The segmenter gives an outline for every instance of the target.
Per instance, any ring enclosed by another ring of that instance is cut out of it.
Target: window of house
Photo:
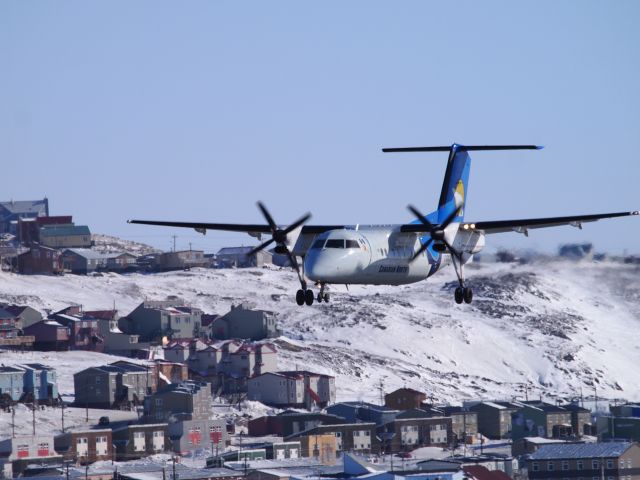
[[[562,461],[562,470],[569,470],[569,462],[567,461]]]
[[[625,463],[623,459],[620,459],[619,464],[619,468],[621,468],[621,469],[625,467]]]
[[[578,470],[582,470],[583,468],[583,461],[581,460],[577,460],[576,465]]]
[[[593,460],[592,463],[592,469],[596,470],[600,468],[600,465],[598,460]]]
[[[97,376],[96,378],[95,376],[95,382],[96,384],[100,384],[101,382],[101,377]]]
[[[555,466],[554,462],[548,462],[547,469],[549,471],[553,471],[555,467]]]
[[[612,459],[608,459],[606,464],[606,468],[609,469],[613,469],[614,467],[614,461]]]

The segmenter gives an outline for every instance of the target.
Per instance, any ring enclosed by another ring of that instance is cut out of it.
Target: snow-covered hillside
[[[574,263],[559,261],[526,265],[506,264],[476,264],[466,270],[476,296],[472,305],[456,305],[453,300],[454,274],[446,270],[426,282],[400,287],[335,287],[331,303],[298,308],[293,299],[297,284],[293,271],[273,269],[203,270],[146,275],[139,274],[92,277],[68,275],[62,277],[26,276],[0,272],[0,301],[29,304],[44,311],[80,302],[87,309],[112,308],[114,301],[121,314],[126,314],[144,299],[163,299],[173,294],[210,313],[225,313],[233,303],[250,300],[256,307],[278,311],[285,336],[279,340],[282,368],[302,368],[335,374],[339,399],[379,400],[381,381],[386,392],[402,385],[428,391],[437,400],[522,396],[526,387],[530,396],[569,396],[592,393],[595,384],[599,396],[640,398],[640,378],[634,368],[640,359],[640,267],[613,263]]]
[[[137,256],[160,252],[159,250],[145,244],[128,240],[124,240],[118,237],[100,234],[92,234],[92,240],[94,244],[94,249],[103,253],[126,252]]]

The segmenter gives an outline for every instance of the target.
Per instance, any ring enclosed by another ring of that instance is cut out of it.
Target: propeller
[[[418,258],[434,241],[442,242],[446,245],[450,252],[457,254],[456,250],[450,245],[445,236],[445,228],[457,217],[464,206],[463,202],[459,207],[455,210],[439,225],[434,225],[416,208],[411,205],[407,207],[418,219],[421,223],[427,227],[430,237],[418,250],[413,256],[410,261],[412,262]]]
[[[271,238],[251,250],[247,255],[254,255],[258,252],[266,248],[274,242],[276,245],[276,251],[285,253],[290,262],[295,269],[299,279],[302,289],[306,291],[306,283],[301,273],[299,264],[286,243],[287,235],[308,221],[312,214],[307,213],[286,228],[282,229],[277,226],[270,213],[262,202],[257,202],[257,205],[268,224],[271,231]]]

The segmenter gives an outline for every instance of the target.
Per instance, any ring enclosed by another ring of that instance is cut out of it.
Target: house
[[[498,401],[483,401],[469,406],[469,410],[477,413],[478,425],[478,432],[491,439],[503,439],[510,438],[512,427],[512,413],[516,412],[520,409],[519,405],[510,402]]]
[[[11,233],[16,234],[16,228],[18,220],[22,218],[30,218],[45,217],[49,215],[49,209],[48,198],[41,199],[43,200],[27,201],[16,201],[12,200],[3,202],[0,202],[0,233]]]
[[[516,440],[528,436],[537,436],[549,438],[565,438],[573,435],[572,423],[572,413],[563,407],[540,401],[528,401],[524,402],[519,402],[520,408],[516,411],[512,413],[512,440]]]
[[[640,442],[640,417],[625,417],[603,416],[599,416],[597,420],[597,432],[599,437],[603,440],[609,440],[616,439]]]
[[[626,442],[608,442],[604,443],[562,444],[543,445],[525,461],[529,479],[561,480],[567,478],[574,478],[620,480],[631,479],[635,480],[639,477],[638,470],[640,463],[640,446],[634,443]]]
[[[425,393],[409,388],[401,388],[385,395],[385,406],[391,409],[400,410],[406,410],[421,407],[422,403],[426,401],[427,397]]]
[[[4,339],[14,339],[18,337],[20,330],[18,327],[18,320],[16,316],[4,310],[0,309],[0,342]]]
[[[154,392],[169,385],[183,382],[189,379],[188,368],[184,363],[171,362],[161,359],[155,359],[153,369],[155,373],[154,381],[155,385]]]
[[[40,243],[45,246],[52,248],[89,248],[92,244],[90,231],[88,226],[64,225],[47,225],[40,228],[39,235]]]
[[[182,302],[170,300],[168,301],[144,301],[126,317],[118,322],[124,332],[138,335],[142,341],[155,341],[166,337],[167,339],[194,338],[199,336],[202,311],[193,307],[188,313],[177,308]]]
[[[146,395],[153,393],[154,379],[154,371],[146,366],[121,361],[107,365],[88,368],[74,374],[75,405],[80,407],[103,408],[110,408],[137,405],[141,405]]]
[[[167,423],[155,423],[151,424],[133,424],[114,427],[112,431],[113,444],[116,451],[116,460],[121,461],[125,461],[142,458],[147,456],[164,452],[168,450],[170,445],[170,441],[168,435],[168,427]]]
[[[444,416],[451,417],[452,421],[452,430],[455,437],[459,442],[468,443],[473,443],[478,433],[478,416],[477,412],[471,411],[468,408],[459,406],[444,406],[440,407],[436,407]]]
[[[351,452],[368,454],[380,452],[380,443],[376,434],[376,425],[373,423],[343,423],[341,424],[327,424],[319,425],[308,430],[285,437],[287,441],[297,440],[304,437],[333,434],[336,439],[336,454],[342,452]]]
[[[231,339],[247,339],[255,341],[267,338],[279,337],[282,333],[277,324],[277,315],[275,312],[260,310],[253,310],[251,305],[245,304],[233,305],[228,313],[215,319],[212,326],[212,337],[220,340]]]
[[[338,450],[337,437],[332,433],[325,434],[303,435],[298,437],[300,444],[301,457],[307,457],[316,459],[325,465],[331,465],[335,464],[336,458],[336,453]],[[287,458],[296,458],[294,457],[284,457]]]
[[[256,436],[275,435],[284,437],[303,432],[308,431],[319,425],[328,425],[349,423],[344,418],[334,415],[319,413],[289,411],[285,411],[277,415],[272,415],[260,417],[248,421],[248,432],[250,436]]]
[[[272,263],[272,253],[266,250],[262,250],[253,255],[248,255],[254,247],[226,247],[220,249],[216,255],[216,266],[219,268],[237,268],[260,267]]]
[[[112,460],[114,457],[112,434],[112,429],[80,429],[65,432],[55,437],[54,442],[55,450],[64,457],[65,460],[72,460],[84,465],[104,460]]]
[[[134,357],[140,354],[140,352],[147,350],[151,345],[147,342],[140,342],[138,335],[125,333],[121,331],[118,325],[119,316],[117,310],[106,310],[102,311],[82,311],[82,318],[96,322],[98,333],[103,340],[103,349],[105,353],[129,357]]]
[[[291,407],[308,409],[313,405],[323,408],[330,404],[335,402],[335,380],[333,376],[305,371],[283,371],[266,373],[248,379],[248,399],[283,408]]]
[[[582,407],[572,402],[571,404],[563,405],[563,408],[571,412],[571,424],[574,435],[578,437],[585,435],[597,435],[596,429],[592,422],[591,413],[589,409]]]
[[[34,341],[33,345],[35,350],[44,351],[64,351],[69,350],[70,340],[70,329],[56,321],[50,320],[44,320],[28,326],[23,329],[24,335],[33,337]]]
[[[106,262],[106,270],[114,272],[124,272],[131,271],[137,269],[137,257],[131,253],[125,252],[115,252],[106,254],[107,257]]]
[[[0,401],[6,404],[10,401],[16,402],[20,400],[24,391],[24,372],[21,368],[8,366],[0,366]]]
[[[0,307],[0,347],[7,349],[18,349],[31,348],[35,340],[33,336],[24,336],[21,327],[22,322],[18,316]]]
[[[74,306],[66,308],[53,314],[49,315],[48,319],[64,326],[69,329],[69,350],[87,350],[101,352],[104,350],[104,339],[100,334],[98,328],[98,320],[88,317],[83,317],[79,308]]]
[[[156,255],[154,265],[155,269],[161,271],[182,270],[200,267],[209,267],[209,260],[204,257],[204,252],[199,250],[185,250],[183,251],[176,251],[166,252]]]
[[[211,413],[211,409],[213,401],[210,384],[202,382],[188,381],[177,384],[171,384],[148,396],[144,400],[144,417],[150,421],[167,421],[172,417],[194,419],[208,419]]]
[[[4,304],[0,303],[0,316],[2,316],[3,312],[6,312],[6,317],[13,316],[17,321],[16,326],[18,329],[22,329],[26,327],[42,320],[43,318],[41,313],[31,307],[11,304]]]
[[[0,440],[0,457],[12,464],[13,474],[15,477],[19,476],[26,468],[30,464],[36,463],[41,464],[61,463],[63,457],[54,450],[54,441],[53,436],[47,435],[37,435],[33,436],[18,436],[11,438],[7,438]]]
[[[76,274],[88,274],[100,270],[106,270],[108,260],[111,255],[87,248],[67,248],[62,252],[61,259],[64,271]]]
[[[41,216],[34,218],[19,218],[17,225],[17,232],[18,241],[24,245],[30,245],[36,243],[40,243],[40,229],[49,226],[73,226],[72,216]]]
[[[42,245],[32,245],[29,251],[19,254],[17,258],[17,269],[20,274],[34,275],[41,274],[45,274],[49,275],[62,273],[63,269],[60,252],[52,248]]]
[[[168,433],[171,444],[171,448],[175,453],[184,454],[194,450],[203,449],[207,451],[224,451],[227,446],[231,441],[226,429],[226,422],[220,419],[196,418],[198,419],[184,419],[177,421],[173,421],[168,424]]]
[[[39,402],[56,402],[59,397],[57,382],[57,375],[54,368],[37,363],[27,363],[19,366],[23,369],[24,388],[23,389],[25,397],[31,401],[35,400]]]
[[[216,342],[198,339],[178,340],[170,343],[164,349],[164,355],[167,360],[186,363],[195,377],[203,379],[212,383],[213,389],[222,393],[231,393],[246,392],[248,378],[277,370],[277,350],[274,344],[268,343],[255,343],[236,340],[231,340]]]
[[[405,451],[410,451],[420,447],[435,446],[444,447],[453,441],[452,421],[450,417],[430,417],[402,418],[396,417],[396,419],[382,426],[379,430],[380,437],[384,439],[383,447],[385,452],[394,453]]]
[[[380,426],[393,421],[400,412],[386,407],[364,402],[341,402],[332,405],[326,408],[327,414],[335,415],[342,417],[349,423],[364,422],[373,422]]]

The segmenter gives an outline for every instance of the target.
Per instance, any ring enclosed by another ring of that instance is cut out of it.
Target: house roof
[[[468,466],[463,466],[462,469],[467,475],[472,477],[477,480],[511,480],[511,477],[504,472],[499,470],[490,470],[485,467],[481,465],[470,465]]]
[[[249,253],[253,248],[253,247],[248,246],[246,247],[242,246],[240,247],[224,247],[220,249],[217,253],[217,255],[238,255],[243,254],[245,255]]]
[[[0,202],[0,205],[13,214],[27,213],[45,216],[47,212],[46,212],[48,200],[46,198],[41,200],[13,201]]]
[[[534,453],[530,457],[531,460],[541,460],[562,459],[583,458],[606,457],[618,457],[634,444],[630,442],[599,442],[601,443],[563,444],[555,444],[543,445]]]
[[[0,373],[14,373],[23,372],[23,370],[19,368],[15,367],[4,366],[0,366]]]
[[[70,252],[87,259],[94,260],[99,260],[111,258],[115,254],[107,254],[103,253],[87,248],[70,248],[65,250],[65,253]]]
[[[386,395],[386,396],[391,395],[393,395],[402,392],[402,393],[406,393],[414,395],[420,395],[426,397],[426,394],[423,392],[421,392],[411,388],[404,387],[396,390]]]
[[[330,375],[323,374],[302,370],[297,371],[288,371],[270,372],[263,374],[266,375],[270,373],[282,376],[289,378],[296,379],[302,378],[307,376],[312,377],[322,377],[335,378]]]
[[[90,231],[88,226],[46,226],[40,229],[40,237],[53,237],[62,236],[85,235],[90,235]]]

